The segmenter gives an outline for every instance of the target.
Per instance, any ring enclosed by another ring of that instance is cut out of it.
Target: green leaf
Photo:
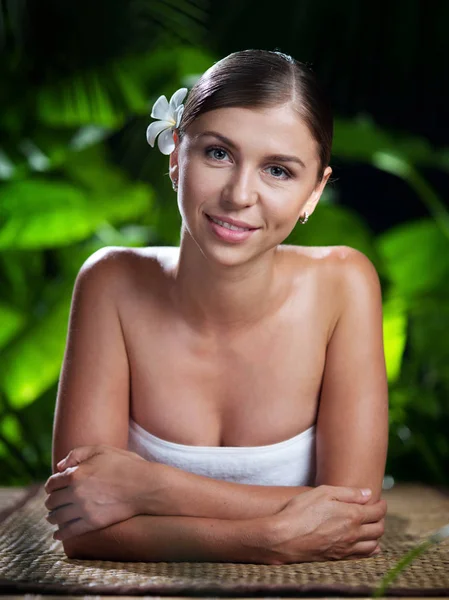
[[[190,89],[199,78],[218,58],[205,50],[193,47],[187,47],[179,54],[178,71],[178,76],[181,83]]]
[[[376,166],[405,180],[416,193],[426,207],[436,223],[449,241],[449,211],[440,197],[429,183],[413,165],[410,161],[392,153],[378,152],[373,156],[373,161]]]
[[[43,253],[29,252],[17,249],[0,251],[0,278],[3,284],[0,289],[0,298],[3,303],[30,316],[30,311],[34,311],[35,298],[39,296],[40,290],[45,281],[45,262],[46,258]]]
[[[3,417],[0,421],[0,431],[3,436],[7,438],[7,440],[17,446],[20,446],[22,440],[21,429],[17,421],[16,417],[10,414]]]
[[[71,294],[66,293],[58,303],[49,310],[47,315],[28,329],[25,334],[7,348],[2,354],[2,359],[0,375],[0,384],[1,388],[8,398],[10,406],[14,409],[19,409],[34,401],[58,379],[64,353],[67,332]]]
[[[384,345],[386,365],[388,380],[390,384],[398,379],[401,369],[403,355],[407,338],[407,320],[406,305],[402,297],[395,295],[387,298],[383,304],[383,327]]]
[[[86,238],[94,232],[98,226],[106,222],[121,223],[135,219],[148,211],[151,198],[151,191],[146,185],[138,184],[121,188],[113,192],[89,196],[79,189],[66,183],[58,181],[30,180],[8,184],[4,186],[0,195],[0,249],[13,248],[49,248],[67,245]]]
[[[26,315],[14,308],[4,304],[0,304],[0,348],[4,347],[9,341],[13,339],[18,332],[22,329],[27,320]]]
[[[398,292],[406,297],[411,297],[419,293],[427,292],[438,286],[441,280],[449,276],[449,244],[446,237],[431,219],[401,225],[379,236],[377,240],[377,248],[383,260],[387,275],[393,283]]]
[[[389,417],[390,429],[393,425],[397,428],[401,428],[407,420],[407,415],[409,407],[412,402],[412,398],[407,389],[405,388],[393,386],[389,394]]]
[[[92,71],[90,72],[80,72],[76,75],[38,90],[36,98],[37,102],[37,118],[48,125],[69,127],[94,124],[112,128],[118,128],[123,124],[126,114],[126,103],[122,98],[114,99],[110,89],[112,83],[106,84],[106,73],[102,77],[98,72]]]
[[[148,112],[148,97],[154,94],[161,95],[161,85],[168,86],[170,81],[179,86],[181,80],[186,81],[192,76],[199,76],[212,64],[213,55],[186,45],[175,45],[170,48],[164,47],[140,54],[113,61],[104,67],[81,72],[66,79],[37,90],[37,119],[49,125],[60,127],[73,127],[94,125],[115,129],[122,127],[129,116],[133,114],[144,114]]]
[[[410,337],[414,354],[422,368],[426,368],[427,374],[427,385],[439,386],[443,384],[442,395],[445,399],[447,408],[449,408],[449,346],[445,332],[449,332],[449,284],[442,289],[426,295],[417,297],[416,301],[410,306]],[[440,410],[445,410],[441,404]]]
[[[369,117],[360,117],[351,120],[339,118],[335,119],[333,150],[333,155],[347,159],[368,162],[382,160],[381,153],[385,153],[398,161],[407,161],[416,165],[438,167],[449,171],[449,162],[447,158],[447,149],[441,150],[435,150],[427,139],[412,135],[389,131],[380,127]],[[382,164],[376,166],[383,168]]]
[[[68,161],[63,165],[63,170],[68,179],[79,188],[94,192],[108,192],[113,193],[118,189],[127,188],[130,184],[122,170],[114,167],[107,159],[106,151],[104,145],[99,144],[88,147],[78,152],[74,152]]]

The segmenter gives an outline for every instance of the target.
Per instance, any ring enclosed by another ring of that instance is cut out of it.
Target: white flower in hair
[[[179,88],[172,96],[169,103],[165,95],[160,96],[153,105],[151,116],[159,120],[152,123],[148,126],[146,134],[147,140],[151,147],[154,147],[155,141],[158,134],[158,147],[163,154],[168,155],[174,150],[175,146],[173,135],[174,129],[179,126],[184,109],[182,102],[188,92],[188,88]]]

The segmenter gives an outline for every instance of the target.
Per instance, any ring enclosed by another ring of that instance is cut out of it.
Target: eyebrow
[[[217,138],[232,148],[238,151],[238,146],[228,138],[216,132],[212,131],[204,131],[194,136],[194,141],[206,136],[211,136]],[[280,162],[293,162],[299,164],[302,168],[306,168],[304,162],[299,158],[295,156],[291,155],[274,154],[266,157],[269,160]]]

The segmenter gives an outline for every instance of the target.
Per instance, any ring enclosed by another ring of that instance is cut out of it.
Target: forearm
[[[187,562],[191,561],[222,562],[244,562],[270,564],[269,551],[270,530],[268,521],[264,519],[242,520],[238,521],[176,516],[175,517],[140,515],[101,529],[88,532],[82,535],[69,538],[63,542],[66,554],[70,558],[127,562]]]
[[[271,516],[279,512],[294,496],[314,488],[310,486],[277,486],[249,485],[224,481],[190,473],[174,467],[142,461],[142,491],[139,497],[139,513],[143,514],[214,518],[238,520]]]

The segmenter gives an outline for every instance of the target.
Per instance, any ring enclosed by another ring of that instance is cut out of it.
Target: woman
[[[46,483],[48,520],[59,528],[54,537],[62,540],[68,557],[144,561],[224,561],[274,564],[371,556],[379,551],[378,539],[383,535],[386,503],[380,499],[388,438],[388,399],[382,336],[381,294],[377,272],[364,254],[347,247],[306,247],[281,245],[299,220],[302,224],[312,215],[330,175],[332,120],[330,110],[310,70],[279,51],[246,50],[229,55],[205,72],[182,105],[186,90],[175,92],[169,106],[163,96],[154,105],[147,141],[169,155],[170,173],[182,218],[181,248],[105,249],[94,254],[82,267],[75,284],[66,350],[56,404],[53,446],[53,474]]]

